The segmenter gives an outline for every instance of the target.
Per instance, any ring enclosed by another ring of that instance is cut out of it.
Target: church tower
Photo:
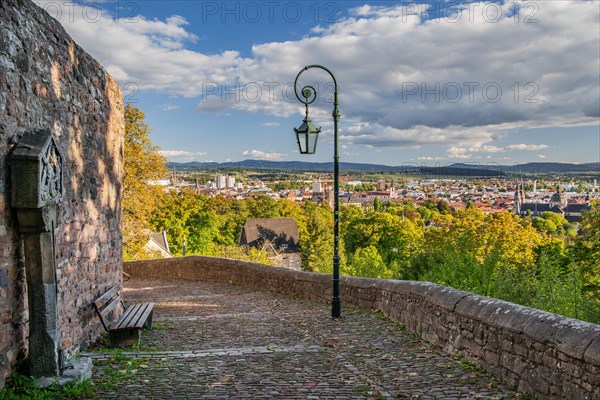
[[[517,183],[514,196],[514,203],[513,208],[514,212],[517,216],[521,214],[521,200],[520,185],[517,181]]]
[[[557,207],[561,209],[565,209],[567,206],[567,199],[565,193],[560,193],[560,188],[557,184],[557,192],[552,195],[550,200],[549,203],[549,208],[551,209],[555,207]]]

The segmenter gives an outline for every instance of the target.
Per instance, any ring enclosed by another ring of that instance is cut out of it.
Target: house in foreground
[[[299,234],[297,225],[295,219],[291,218],[264,218],[262,219],[251,219],[247,220],[241,230],[239,242],[240,246],[254,247],[269,253],[270,258],[276,261],[277,265],[297,270],[301,270],[301,261],[299,243]]]
[[[144,246],[144,250],[156,258],[172,258],[174,257],[170,250],[165,230],[160,233],[153,233],[149,235],[149,240]]]

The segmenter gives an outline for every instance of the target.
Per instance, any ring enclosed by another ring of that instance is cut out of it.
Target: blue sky
[[[151,138],[172,161],[235,161],[244,159],[330,161],[333,155],[331,85],[327,75],[313,70],[304,73],[302,83],[317,86],[321,96],[310,112],[314,123],[323,128],[317,155],[299,156],[292,128],[302,123],[303,107],[295,98],[291,86],[298,71],[306,64],[324,64],[337,76],[340,92],[342,161],[401,165],[408,162],[432,165],[456,162],[512,164],[531,161],[600,162],[600,5],[598,0],[480,2],[307,1],[151,1],[79,3],[37,2],[58,19],[77,43],[102,63],[121,85],[126,100],[141,108],[153,130]]]

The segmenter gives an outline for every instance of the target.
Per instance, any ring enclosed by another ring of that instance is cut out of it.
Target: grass
[[[380,396],[377,392],[366,386],[359,385],[354,387],[354,391],[361,394],[365,396],[369,399],[378,400],[384,400],[387,398],[383,396]]]
[[[163,322],[154,322],[152,325],[152,330],[166,330],[170,329],[174,327],[174,323],[171,321],[165,321]]]
[[[0,389],[0,399],[7,400],[71,400],[92,398],[95,393],[95,388],[91,381],[87,380],[71,382],[62,387],[56,383],[46,388],[42,389],[33,378],[22,375],[18,373],[12,373],[12,381],[10,385],[4,389]]]
[[[519,392],[518,396],[518,400],[537,400],[537,397],[534,395],[529,393]]]
[[[136,351],[138,349],[138,345],[136,343],[132,343],[129,347],[125,347],[117,349],[110,347],[110,340],[109,335],[106,333],[101,335],[101,337],[90,347],[90,351],[101,353],[113,353],[122,352],[124,350]]]
[[[480,366],[470,361],[466,358],[462,356],[458,355],[451,355],[451,357],[454,361],[458,362],[461,368],[462,369],[466,371],[473,372],[482,372],[486,371]]]
[[[100,367],[100,372],[97,377],[100,386],[104,389],[108,389],[114,387],[123,382],[131,380],[131,375],[139,369],[143,369],[148,367],[148,361],[140,358],[130,358],[125,355],[121,349],[106,351],[111,355],[107,359],[96,361],[97,366]],[[153,360],[153,364],[157,364],[157,360]]]
[[[370,388],[369,388],[365,386],[356,386],[354,389],[354,391],[361,393],[366,394],[370,392]]]

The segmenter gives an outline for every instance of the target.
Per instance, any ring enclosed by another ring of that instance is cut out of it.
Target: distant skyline
[[[310,108],[312,121],[323,129],[316,156],[298,155],[293,129],[301,124],[304,110],[293,94],[292,82],[300,69],[306,64],[324,64],[335,74],[340,86],[341,134],[341,161],[397,165],[410,162],[431,165],[457,162],[510,164],[532,162],[560,162],[583,163],[600,161],[600,67],[600,0],[468,2],[426,1],[175,1],[77,2],[36,1],[41,7],[57,18],[77,43],[98,60],[119,83],[126,100],[143,111],[152,130],[151,139],[172,162],[222,162],[249,159],[329,162],[332,158],[331,84],[326,74],[310,71],[302,77],[321,91],[320,101]]]

